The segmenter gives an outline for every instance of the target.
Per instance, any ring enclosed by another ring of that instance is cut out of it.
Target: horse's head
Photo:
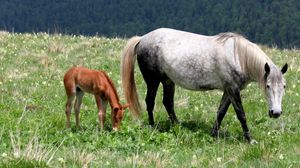
[[[127,104],[125,105],[124,105],[120,107],[114,107],[112,113],[113,114],[112,117],[113,130],[116,131],[119,129],[121,122],[123,118],[124,114],[126,108],[130,106]]]
[[[279,70],[276,68],[270,68],[270,67],[267,62],[264,67],[265,71],[264,80],[265,86],[264,84],[266,98],[268,102],[269,108],[269,116],[272,118],[277,118],[281,115],[282,111],[281,104],[284,93],[286,83],[284,78],[283,75],[287,70],[288,69],[288,65],[286,63],[281,70]]]

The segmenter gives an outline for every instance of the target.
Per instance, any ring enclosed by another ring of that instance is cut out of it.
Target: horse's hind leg
[[[156,57],[154,56],[152,56],[146,53],[138,55],[137,56],[137,60],[142,74],[147,86],[147,93],[145,101],[146,103],[149,120],[149,124],[153,127],[154,123],[153,111],[155,103],[155,99],[158,87],[161,80],[161,74],[158,69],[157,64]]]
[[[166,77],[166,78],[162,80],[163,88],[163,103],[168,113],[170,119],[173,124],[176,123],[178,123],[178,120],[174,111],[174,102],[175,86],[174,82],[170,80],[170,79]]]
[[[79,127],[79,123],[80,119],[79,120],[80,107],[82,103],[82,99],[84,95],[84,92],[80,91],[77,91],[76,94],[76,98],[74,106],[75,111],[76,125],[78,127]]]
[[[221,100],[220,105],[217,112],[217,118],[215,122],[214,126],[212,130],[212,134],[213,136],[217,136],[218,134],[219,129],[222,121],[226,113],[231,102],[230,101],[228,94],[225,92],[224,92]]]
[[[149,119],[149,123],[152,127],[154,124],[154,122],[153,111],[155,103],[155,99],[157,91],[160,81],[154,80],[153,81],[149,81],[147,82],[146,80],[147,88],[147,93],[145,101],[146,101],[147,109]]]

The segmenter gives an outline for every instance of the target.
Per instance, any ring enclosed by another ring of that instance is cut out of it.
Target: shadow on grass
[[[65,130],[69,130],[73,133],[88,132],[113,132],[113,130],[111,126],[110,125],[106,125],[105,123],[104,128],[102,131],[98,123],[97,124],[85,125],[80,125],[79,127],[73,126],[70,128]]]
[[[187,121],[183,121],[177,124],[173,124],[168,120],[164,120],[166,121],[159,121],[153,126],[160,132],[169,132],[172,127],[179,126],[192,132],[199,132],[197,131],[203,132],[207,134],[210,134],[212,126],[213,125],[208,125],[207,123],[200,121],[193,120]]]
[[[212,131],[213,123],[209,123],[195,120],[183,121],[178,124],[172,124],[169,120],[165,120],[163,121],[159,121],[155,124],[153,128],[158,130],[160,132],[172,132],[174,128],[178,126],[182,128],[192,132],[197,133],[202,136],[211,137],[216,140],[221,139],[225,140],[226,141],[244,141],[246,142],[243,137],[242,132],[240,134],[236,135],[231,133],[225,128],[221,128],[218,135],[214,137],[211,132]],[[143,123],[146,125],[149,123]]]

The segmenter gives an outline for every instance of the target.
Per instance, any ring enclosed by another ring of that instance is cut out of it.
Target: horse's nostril
[[[276,113],[274,114],[273,112],[273,117],[276,118],[278,118],[280,115],[280,113]]]
[[[273,112],[275,111],[271,110],[270,111],[273,116],[274,113]]]

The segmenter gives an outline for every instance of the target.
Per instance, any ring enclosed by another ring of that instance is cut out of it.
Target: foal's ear
[[[266,74],[269,74],[270,72],[270,67],[267,62],[264,67]]]
[[[130,104],[126,104],[122,106],[123,110],[124,110],[130,106]]]
[[[120,109],[116,107],[114,108],[113,109],[114,113],[117,113],[119,110]]]
[[[282,74],[283,74],[287,71],[288,67],[288,64],[286,63],[281,70]]]

